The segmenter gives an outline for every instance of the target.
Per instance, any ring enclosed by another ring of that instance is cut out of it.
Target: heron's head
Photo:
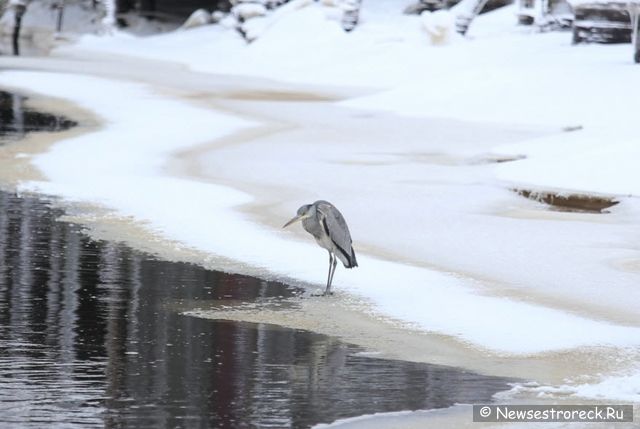
[[[300,221],[311,216],[312,216],[312,209],[313,205],[309,204],[308,205],[304,205],[300,207],[297,211],[297,215],[287,222],[283,227],[284,228],[298,221]]]

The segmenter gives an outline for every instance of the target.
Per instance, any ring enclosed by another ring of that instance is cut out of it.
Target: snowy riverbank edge
[[[227,114],[198,108],[155,93],[146,86],[75,75],[12,71],[0,73],[0,84],[68,99],[96,113],[106,124],[100,130],[58,143],[48,152],[37,156],[33,161],[45,174],[49,181],[22,184],[25,189],[61,196],[72,201],[87,201],[115,210],[118,215],[139,220],[163,237],[203,251],[225,256],[249,265],[261,267],[269,272],[313,284],[324,278],[324,265],[316,263],[318,252],[313,243],[294,241],[288,233],[269,230],[250,221],[235,209],[251,200],[249,195],[221,186],[184,180],[164,175],[162,167],[173,152],[206,141],[223,137],[256,124]],[[531,354],[594,345],[621,347],[637,347],[640,330],[576,316],[540,306],[507,299],[480,295],[470,279],[361,255],[361,268],[341,280],[341,287],[370,301],[376,312],[427,331],[453,336],[464,342],[499,353],[514,354]],[[168,116],[189,118],[189,134],[185,136],[184,125],[162,120]],[[543,321],[548,329],[532,324],[531,320]]]

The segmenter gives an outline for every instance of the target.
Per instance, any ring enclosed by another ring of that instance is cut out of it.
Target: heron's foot
[[[325,291],[321,293],[312,293],[311,296],[314,297],[319,297],[332,296],[335,294],[331,291]]]

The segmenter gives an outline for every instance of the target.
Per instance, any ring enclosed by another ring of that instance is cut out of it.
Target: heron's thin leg
[[[332,277],[332,266],[334,258],[334,256],[331,252],[327,252],[329,253],[329,267],[327,281],[327,285],[324,294],[326,295],[330,288]]]
[[[335,255],[331,255],[333,256],[332,263],[330,260],[330,273],[327,288],[325,291],[324,295],[332,294],[331,289],[332,282],[336,267],[337,263],[337,258]]]
[[[331,277],[330,284],[330,288],[332,285],[332,283],[336,268],[337,264],[337,257],[334,255],[332,267]]]

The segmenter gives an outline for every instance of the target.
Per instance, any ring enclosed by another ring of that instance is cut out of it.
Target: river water
[[[61,131],[68,129],[76,125],[74,121],[60,116],[34,110],[26,106],[26,97],[20,94],[11,93],[4,91],[0,91],[0,145],[22,138],[29,132],[41,132],[46,131],[50,132]]]
[[[282,283],[207,270],[192,264],[164,261],[115,242],[93,240],[79,226],[59,220],[65,212],[45,198],[0,191],[0,428],[180,428],[309,427],[317,423],[377,412],[439,408],[455,404],[488,402],[494,393],[508,388],[507,380],[475,374],[456,368],[376,358],[336,338],[305,331],[260,324],[202,319],[181,314],[184,310],[247,303],[270,303],[301,295],[300,290]],[[21,117],[21,128],[2,123],[0,143],[15,145],[31,125],[24,111],[5,101],[0,102],[0,119]],[[51,123],[72,126],[72,121],[58,117]],[[2,100],[16,100],[12,94],[0,96]]]

